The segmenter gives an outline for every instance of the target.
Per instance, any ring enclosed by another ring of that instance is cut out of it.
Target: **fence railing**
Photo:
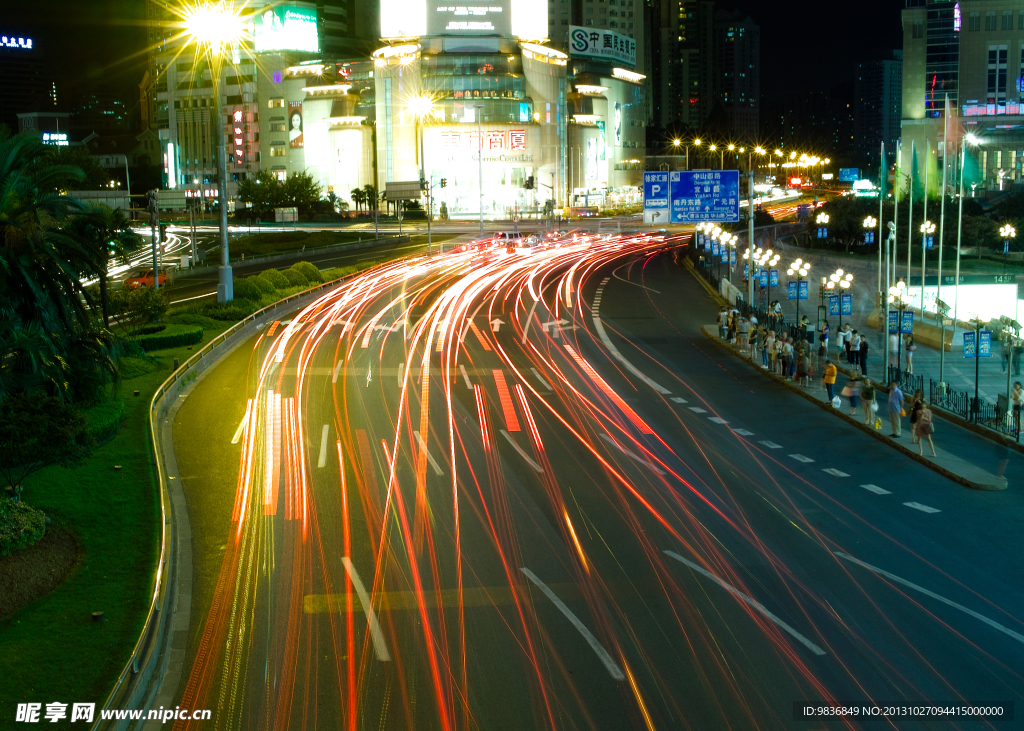
[[[910,373],[905,370],[895,366],[889,365],[887,371],[886,384],[897,382],[902,392],[908,397],[920,390],[924,393],[924,376]]]
[[[929,378],[929,400],[932,407],[947,411],[965,420],[997,432],[1013,439],[1019,443],[1021,431],[1020,414],[1008,408],[1006,397],[1000,394],[995,404],[976,398],[970,392],[951,390],[947,384],[941,383]]]

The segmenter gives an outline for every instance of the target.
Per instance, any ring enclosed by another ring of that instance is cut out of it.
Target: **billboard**
[[[303,139],[303,127],[302,102],[289,102],[288,128],[289,140],[289,145],[291,149],[303,148],[304,144]]]
[[[313,9],[284,5],[279,5],[258,11],[254,15],[254,46],[256,52],[291,51],[300,51],[314,53],[319,53],[317,11]]]
[[[547,37],[548,8],[544,0],[492,0],[454,5],[437,3],[432,0],[381,0],[381,37],[386,38],[412,38],[424,36],[514,36],[526,40],[541,40]]]
[[[570,44],[569,51],[571,56],[576,57],[595,58],[625,64],[631,67],[635,66],[636,60],[636,41],[627,36],[608,30],[570,26],[569,31]]]
[[[860,170],[855,168],[841,168],[839,172],[839,176],[838,180],[842,182],[854,182],[860,179]]]

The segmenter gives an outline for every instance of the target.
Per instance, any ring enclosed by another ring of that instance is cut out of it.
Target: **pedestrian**
[[[844,387],[841,395],[845,396],[849,399],[850,409],[850,416],[855,416],[857,412],[858,402],[861,393],[862,383],[857,372],[855,370]]]
[[[867,362],[869,346],[868,339],[862,336],[860,339],[858,361],[859,367],[863,375],[867,375]]]
[[[846,325],[837,329],[835,340],[838,352],[837,354],[840,359],[846,355]]]
[[[855,365],[859,365],[859,356],[860,346],[862,339],[857,330],[854,328],[851,332],[850,348],[851,364]],[[862,369],[862,372],[867,372]]]
[[[918,438],[919,454],[923,456],[923,441],[926,437],[931,451],[931,457],[937,457],[932,438],[934,431],[933,418],[933,414],[926,401],[922,402],[922,406],[915,425],[915,432]]]
[[[723,340],[726,338],[728,327],[728,313],[727,308],[723,306],[720,310],[718,317],[720,336]]]
[[[852,355],[852,337],[853,333],[848,323],[843,328],[844,337],[843,341],[843,345],[845,352],[846,359],[848,364],[853,364]]]
[[[727,341],[730,345],[734,345],[735,343],[737,331],[736,330],[737,324],[735,314],[729,313],[727,324]]]
[[[774,360],[775,334],[774,330],[768,329],[762,345],[762,368],[774,370]]]
[[[1021,416],[1022,406],[1024,406],[1024,391],[1020,381],[1014,383],[1010,396],[1015,433],[1020,433]]]
[[[899,366],[898,357],[898,349],[900,341],[900,337],[895,333],[890,333],[889,338],[889,359],[888,366],[895,368]]]
[[[913,335],[906,335],[904,344],[905,352],[905,366],[907,373],[912,374],[913,372],[913,356],[916,349],[916,345],[914,341]]]
[[[773,324],[778,325],[784,322],[784,316],[780,301],[776,300],[772,311],[774,320]]]
[[[892,431],[889,436],[893,438],[897,438],[901,437],[901,418],[904,414],[903,406],[904,396],[897,381],[893,380],[889,385],[888,410]]]
[[[800,386],[805,387],[809,384],[809,360],[806,349],[802,347],[798,351],[796,367],[796,376],[797,382]]]
[[[834,398],[834,385],[836,381],[837,372],[837,368],[830,359],[826,359],[825,363],[826,363],[823,376],[823,380],[827,394],[828,400],[831,404]]]
[[[819,364],[821,363],[820,359],[828,357],[828,352],[830,329],[827,321],[823,321],[822,329],[818,336],[819,344],[818,352]]]
[[[750,330],[750,322],[745,318],[739,316],[737,328],[738,338],[737,347],[741,350],[747,349],[748,345]]]
[[[791,373],[794,357],[794,347],[788,338],[783,341],[782,352],[782,377],[788,380],[792,377]]]
[[[875,387],[870,380],[864,379],[860,394],[862,408],[864,416],[864,421],[865,425],[872,426],[875,418],[875,413],[877,412],[876,393]]]
[[[750,328],[747,343],[748,347],[747,350],[747,354],[753,362],[753,360],[758,348],[759,332],[755,323],[750,323]]]
[[[917,389],[912,398],[912,402],[911,411],[909,417],[910,425],[912,436],[912,443],[916,444],[919,440],[916,431],[916,424],[924,405],[923,390]]]

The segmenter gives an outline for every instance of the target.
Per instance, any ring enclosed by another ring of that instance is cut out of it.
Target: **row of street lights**
[[[724,168],[724,157],[727,152],[731,154],[747,154],[756,153],[763,156],[770,153],[758,144],[750,148],[732,143],[725,145],[719,145],[712,143],[705,145],[705,141],[698,137],[688,143],[680,138],[674,138],[671,143],[672,147],[678,152],[678,148],[684,148],[686,157],[686,170],[690,169],[689,157],[691,147],[701,151],[706,150],[710,153],[718,153],[720,157],[720,168]],[[831,163],[830,158],[822,158],[815,156],[808,156],[805,152],[798,156],[795,151],[791,152],[788,158],[788,162],[778,165],[774,164],[774,158],[787,159],[783,151],[777,148],[770,154],[769,167],[811,167],[821,165],[827,165]]]

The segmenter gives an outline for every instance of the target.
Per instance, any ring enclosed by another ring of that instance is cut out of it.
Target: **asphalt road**
[[[197,641],[180,705],[213,710],[216,728],[533,728],[854,728],[861,720],[793,720],[793,705],[946,706],[1020,702],[1024,693],[1024,577],[1018,551],[1024,514],[1018,492],[976,493],[961,488],[733,361],[698,333],[718,308],[653,239],[583,243],[526,257],[463,253],[389,266],[338,290],[234,356],[252,360],[247,379],[203,381],[191,397],[203,406],[181,411],[174,433],[187,489],[222,491],[226,545],[210,612],[193,619]],[[1004,722],[899,715],[891,728],[1013,727]],[[221,453],[238,468],[229,474],[189,471],[201,453]]]

